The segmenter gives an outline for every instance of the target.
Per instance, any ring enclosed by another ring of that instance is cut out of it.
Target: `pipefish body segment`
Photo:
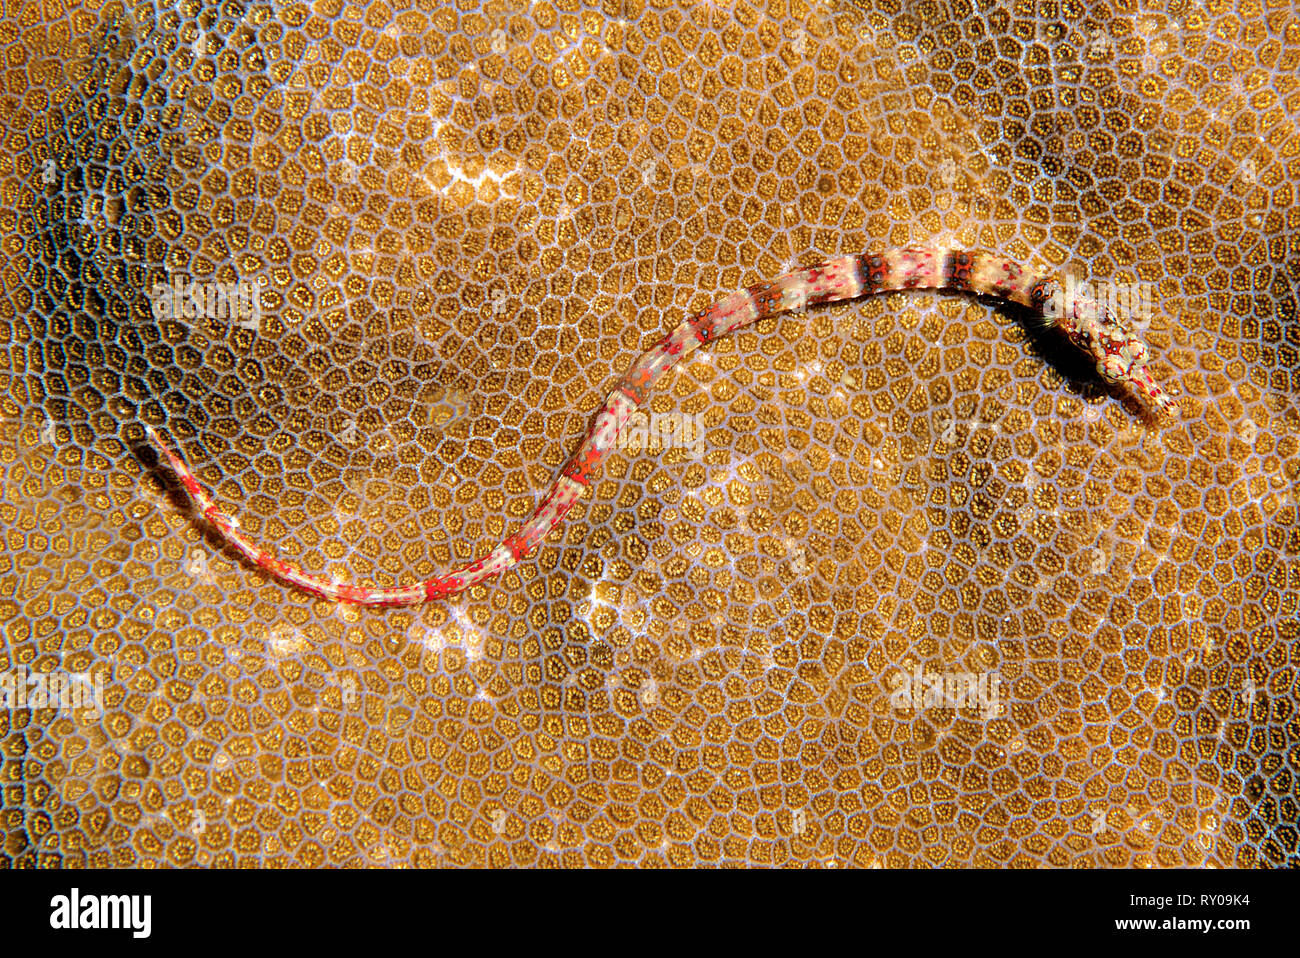
[[[237,521],[220,510],[178,456],[146,425],[147,434],[164,456],[205,518],[238,553],[279,580],[325,600],[369,606],[408,606],[448,597],[503,573],[531,554],[562,521],[593,479],[606,455],[618,442],[633,412],[645,401],[657,380],[691,352],[759,319],[811,305],[841,301],[872,294],[915,289],[937,289],[995,296],[1042,313],[1047,302],[1057,296],[1051,322],[1092,359],[1102,379],[1131,389],[1157,417],[1176,415],[1176,405],[1154,380],[1147,366],[1148,350],[1135,333],[1106,304],[1074,291],[1069,301],[1060,302],[1060,285],[998,255],[933,248],[896,248],[881,252],[842,256],[780,276],[728,296],[678,325],[632,365],[611,393],[587,434],[522,528],[481,559],[465,567],[407,586],[377,589],[336,582],[309,573],[269,553],[239,531]]]

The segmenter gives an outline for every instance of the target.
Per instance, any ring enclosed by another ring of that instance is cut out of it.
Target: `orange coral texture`
[[[539,2],[198,4],[25,3],[0,24],[0,334],[10,367],[0,371],[1,668],[101,675],[104,710],[1,711],[4,860],[8,865],[323,865],[1266,866],[1297,862],[1300,341],[1300,26],[1288,1],[842,3]],[[483,555],[530,511],[623,368],[683,316],[744,285],[839,252],[934,243],[1001,251],[1025,264],[1150,290],[1153,373],[1182,409],[1178,422],[1152,427],[1019,316],[957,295],[900,294],[773,318],[698,351],[667,379],[651,411],[700,418],[704,445],[621,449],[537,557],[456,601],[386,614],[313,603],[216,550],[142,446],[144,422],[165,430],[249,533],[310,569],[389,587]],[[260,317],[156,316],[148,292],[168,282],[260,282]],[[892,682],[914,669],[1000,676],[998,709],[895,706]]]

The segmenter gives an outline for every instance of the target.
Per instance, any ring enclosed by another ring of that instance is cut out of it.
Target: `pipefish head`
[[[1065,303],[1062,318],[1052,320],[1063,328],[1068,338],[1084,351],[1095,364],[1097,373],[1107,382],[1131,389],[1157,418],[1176,416],[1177,407],[1170,396],[1163,391],[1152,375],[1148,366],[1150,352],[1138,333],[1115,308],[1096,296],[1084,284],[1071,291],[1072,295]]]

